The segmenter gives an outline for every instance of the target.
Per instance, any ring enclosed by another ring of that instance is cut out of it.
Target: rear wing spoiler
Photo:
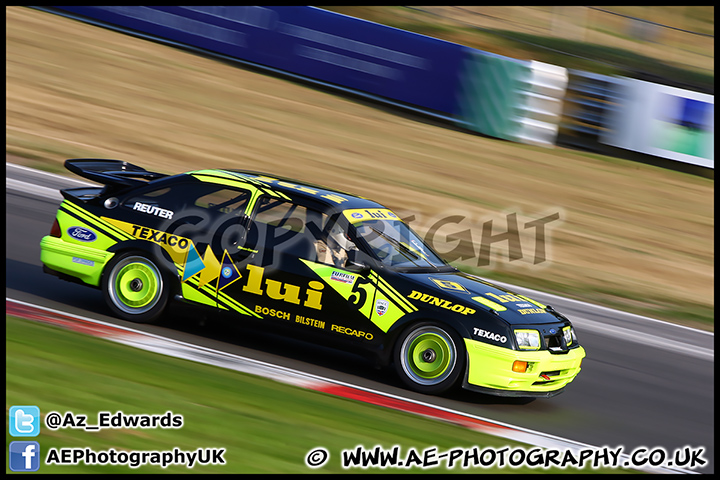
[[[143,185],[150,181],[168,176],[167,174],[147,171],[143,168],[125,161],[109,159],[69,159],[64,162],[65,168],[74,173],[80,176],[105,185],[112,189],[120,189],[128,187],[135,187]]]

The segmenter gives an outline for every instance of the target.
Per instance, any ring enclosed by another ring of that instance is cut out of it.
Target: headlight
[[[537,330],[514,330],[518,346],[522,350],[538,350],[540,347],[540,336]]]
[[[568,326],[563,328],[563,334],[566,346],[569,346],[575,343],[577,343],[577,339],[574,330],[571,326]]]

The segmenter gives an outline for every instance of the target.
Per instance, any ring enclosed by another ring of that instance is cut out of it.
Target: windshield
[[[397,216],[387,209],[378,209],[371,215],[367,215],[368,210],[363,210],[361,215],[354,211],[346,211],[346,216],[355,227],[357,237],[365,241],[374,255],[386,266],[396,268],[421,268],[444,269],[450,267],[440,258],[403,222]]]

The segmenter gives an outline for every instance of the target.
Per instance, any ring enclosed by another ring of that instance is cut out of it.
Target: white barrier
[[[517,135],[517,141],[524,143],[551,146],[555,144],[562,112],[562,106],[568,82],[568,73],[566,68],[531,60],[530,65],[530,76],[523,92],[525,99],[525,104],[521,109],[522,113],[520,123],[521,127]]]
[[[619,100],[617,106],[608,117],[605,133],[601,137],[602,142],[612,146],[714,169],[714,96],[653,83],[627,78],[619,78]]]

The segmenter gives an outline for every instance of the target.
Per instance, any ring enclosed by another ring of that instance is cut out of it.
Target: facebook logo
[[[9,413],[9,432],[12,437],[32,437],[37,436],[40,432],[40,409],[36,406],[11,406]]]
[[[32,441],[12,441],[9,447],[9,466],[11,471],[20,472],[27,472],[38,471],[40,464],[40,446],[38,442]]]

